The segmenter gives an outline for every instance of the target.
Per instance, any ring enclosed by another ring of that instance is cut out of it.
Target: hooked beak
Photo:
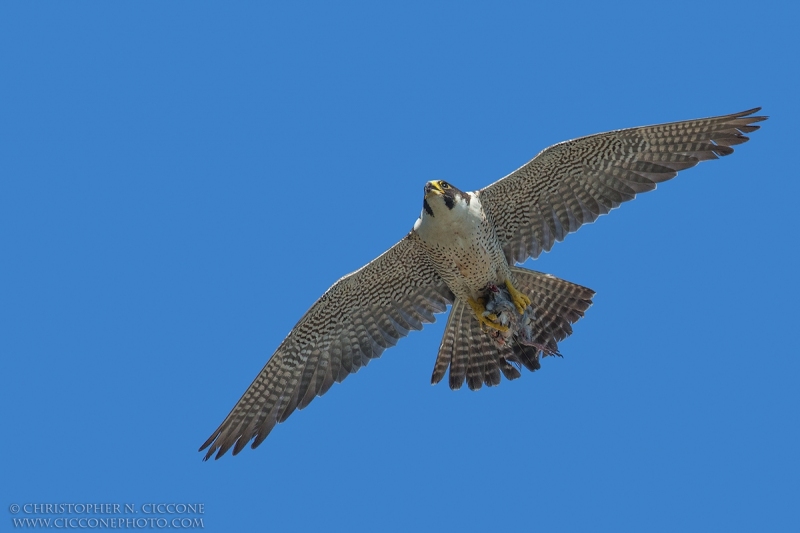
[[[439,181],[430,181],[425,184],[424,190],[424,196],[426,199],[430,197],[430,195],[435,194],[444,194],[444,192],[440,185]]]

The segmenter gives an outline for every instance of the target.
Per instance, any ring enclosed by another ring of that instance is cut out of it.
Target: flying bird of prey
[[[432,383],[438,383],[449,370],[449,387],[459,389],[465,381],[471,390],[500,384],[501,374],[510,380],[520,377],[520,369],[538,370],[540,357],[558,354],[557,343],[572,333],[571,325],[584,315],[595,292],[557,277],[514,266],[551,249],[555,242],[625,202],[701,162],[733,153],[732,146],[744,143],[766,117],[753,115],[759,108],[729,115],[612,131],[563,142],[547,148],[522,167],[479,191],[463,192],[445,180],[429,181],[424,187],[423,208],[411,231],[398,243],[364,267],[338,280],[300,319],[216,431],[199,449],[219,458],[232,447],[234,456],[250,441],[255,449],[275,426],[369,362],[412,330],[418,330],[452,305],[434,367]]]

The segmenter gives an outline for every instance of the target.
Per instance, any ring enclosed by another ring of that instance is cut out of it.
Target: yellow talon
[[[525,309],[529,306],[531,302],[529,298],[524,294],[518,291],[512,284],[510,279],[505,280],[505,284],[510,294],[512,300],[516,308],[520,314],[524,314]]]
[[[475,300],[469,297],[468,302],[480,324],[484,325],[502,332],[506,332],[509,328],[499,323],[497,315],[493,313],[486,313],[485,302],[482,298]]]

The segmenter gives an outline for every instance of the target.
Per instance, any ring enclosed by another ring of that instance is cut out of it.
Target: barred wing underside
[[[234,456],[251,440],[253,449],[262,442],[276,424],[285,421],[296,408],[304,408],[317,396],[324,394],[335,382],[340,382],[396,343],[398,339],[434,320],[434,313],[444,312],[454,296],[430,265],[415,234],[411,233],[400,242],[364,267],[340,279],[311,307],[285,339],[223,422],[199,450],[209,448],[204,459],[223,456],[232,446]]]
[[[754,123],[762,121],[768,117],[752,116],[760,107],[730,115],[619,130],[583,137],[551,146],[516,171],[479,191],[482,204],[492,218],[509,264],[520,263],[531,257],[535,258],[584,224],[589,223],[640,193],[656,189],[656,184],[673,178],[680,171],[694,166],[700,162],[731,154],[734,146],[750,140],[744,134],[759,129]]]

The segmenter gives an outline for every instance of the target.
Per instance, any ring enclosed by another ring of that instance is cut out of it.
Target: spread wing
[[[429,264],[416,235],[412,232],[386,252],[362,268],[340,279],[310,308],[288,335],[219,427],[199,449],[209,448],[205,456],[206,460],[216,453],[217,459],[233,446],[233,455],[237,454],[253,438],[253,449],[262,442],[276,424],[285,421],[296,408],[304,408],[317,396],[324,394],[335,382],[339,382],[396,343],[398,339],[434,320],[433,313],[444,312],[455,297]]]
[[[571,140],[551,146],[516,171],[479,191],[482,205],[493,219],[508,262],[513,265],[550,250],[554,242],[563,240],[565,236],[641,193],[655,189],[657,184],[672,178],[680,171],[694,166],[702,161],[733,153],[732,147],[750,140],[744,134],[759,129],[754,123],[762,121],[768,117],[752,116],[760,107],[730,115],[612,131]]]

